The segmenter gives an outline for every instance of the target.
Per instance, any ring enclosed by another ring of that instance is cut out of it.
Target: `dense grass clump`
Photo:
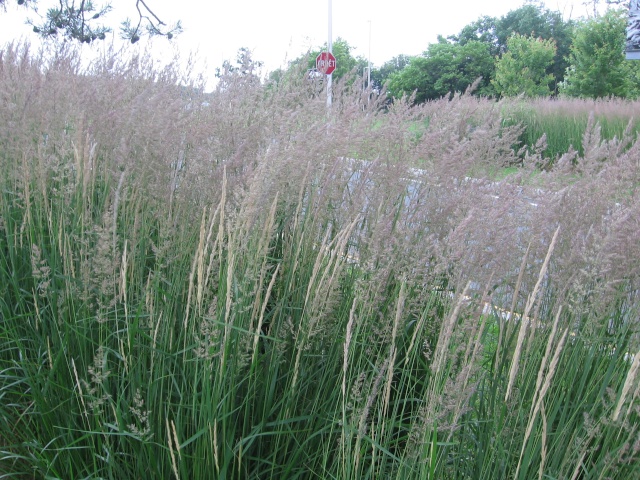
[[[525,146],[533,147],[543,136],[545,141],[544,157],[548,165],[569,151],[574,150],[582,157],[589,146],[586,144],[597,129],[598,138],[609,140],[616,139],[629,146],[636,141],[640,125],[638,117],[640,106],[638,102],[616,99],[600,100],[588,100],[565,98],[557,99],[536,99],[505,101],[504,106],[505,125],[524,125],[520,140]]]
[[[280,478],[474,478],[636,478],[640,453],[640,347],[638,325],[640,249],[638,192],[640,145],[601,140],[596,130],[582,155],[565,155],[530,182],[543,159],[540,151],[528,151],[517,169],[499,182],[467,175],[516,164],[519,126],[504,128],[501,105],[464,95],[419,106],[367,97],[356,83],[336,86],[332,111],[305,78],[264,86],[250,68],[224,74],[215,92],[205,95],[195,82],[186,87],[172,67],[157,72],[142,57],[126,63],[109,56],[81,70],[72,52],[59,51],[54,57],[32,55],[25,46],[7,46],[0,55],[0,322],[0,478]],[[407,126],[428,125],[418,136]]]

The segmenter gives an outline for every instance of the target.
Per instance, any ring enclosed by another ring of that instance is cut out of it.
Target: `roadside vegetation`
[[[0,478],[206,479],[210,478],[621,479],[638,478],[640,459],[640,334],[638,325],[640,272],[640,144],[634,134],[605,138],[601,133],[599,107],[627,122],[627,105],[612,101],[571,103],[593,119],[582,135],[581,149],[545,157],[545,140],[521,144],[524,117],[505,116],[515,105],[461,94],[420,104],[367,95],[357,80],[336,82],[332,110],[303,72],[266,85],[260,82],[247,56],[241,68],[222,70],[216,91],[204,95],[197,80],[186,83],[174,66],[159,71],[143,56],[126,62],[114,51],[84,69],[72,49],[43,55],[14,44],[0,54]],[[522,109],[551,120],[547,102],[522,102]],[[500,181],[468,174],[509,167]],[[406,125],[426,125],[419,136]]]
[[[597,139],[616,140],[620,142],[626,147],[633,145],[640,129],[638,114],[640,110],[640,102],[613,98],[594,100],[584,100],[568,98],[548,98],[526,99],[520,98],[501,102],[505,125],[522,125],[523,129],[520,139],[523,145],[533,146],[544,136],[547,146],[542,155],[551,162],[572,150],[576,150],[580,155],[584,155],[585,149],[583,142],[590,142],[592,132],[598,131]]]
[[[419,102],[436,99],[456,91],[462,91],[478,77],[482,77],[475,94],[479,96],[512,97],[521,95],[532,98],[551,95],[574,98],[638,98],[640,71],[638,62],[625,60],[626,32],[629,9],[610,7],[601,14],[576,20],[565,20],[560,12],[548,10],[543,4],[530,3],[499,17],[482,17],[463,28],[457,35],[439,36],[437,43],[430,44],[422,54],[401,62],[391,61],[383,65],[374,77],[377,87],[385,86],[395,98],[416,93],[414,101]]]

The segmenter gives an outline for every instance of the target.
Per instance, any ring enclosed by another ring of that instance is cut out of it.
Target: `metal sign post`
[[[332,51],[332,0],[328,0],[328,54],[333,58]],[[330,108],[332,103],[332,71],[327,74],[327,108]]]

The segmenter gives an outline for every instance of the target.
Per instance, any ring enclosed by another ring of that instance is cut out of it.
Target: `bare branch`
[[[104,39],[112,29],[97,21],[112,9],[111,5],[107,3],[97,8],[92,0],[80,0],[78,5],[75,0],[58,0],[57,6],[49,9],[45,15],[38,15],[41,20],[28,19],[27,23],[32,26],[34,32],[45,38],[60,35],[67,38],[85,43],[90,43],[98,39]],[[145,0],[135,0],[135,6],[138,13],[137,22],[133,26],[130,19],[125,19],[121,24],[121,36],[135,44],[144,34],[151,36],[164,36],[171,39],[183,30],[179,21],[173,25],[169,26],[153,11]],[[23,6],[37,14],[36,5],[37,0],[16,0],[17,4]],[[0,0],[0,8],[6,9],[7,0]],[[144,25],[145,32],[140,31]]]

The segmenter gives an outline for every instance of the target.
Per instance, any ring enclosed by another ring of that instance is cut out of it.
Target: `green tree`
[[[561,88],[561,92],[570,96],[586,98],[598,98],[611,96],[622,97],[637,97],[638,89],[637,83],[633,80],[638,78],[638,65],[625,60],[624,51],[626,38],[627,10],[609,10],[604,15],[584,20],[576,26],[569,57],[570,65],[566,72],[566,76]]]
[[[111,29],[103,24],[102,20],[112,9],[110,3],[98,6],[89,0],[59,0],[57,5],[48,9],[44,17],[37,21],[28,18],[27,23],[31,25],[34,32],[45,38],[59,36],[85,43],[90,43],[96,40],[104,40]],[[144,35],[155,36],[164,36],[170,39],[183,30],[179,21],[171,25],[166,24],[149,6],[149,0],[128,0],[135,3],[138,14],[133,20],[129,18],[122,21],[120,31],[121,37],[135,43]],[[38,0],[16,0],[16,4],[22,7],[27,11],[37,9]],[[7,0],[0,0],[0,9],[6,9]]]
[[[500,19],[497,25],[497,40],[502,52],[508,49],[508,39],[515,34],[535,37],[547,40],[553,40],[556,46],[554,61],[548,72],[553,74],[555,81],[554,90],[563,79],[568,65],[566,58],[569,53],[572,40],[573,21],[564,21],[560,12],[547,9],[542,3],[531,3],[509,12]]]
[[[554,41],[515,34],[507,40],[507,52],[497,60],[496,65],[495,78],[492,82],[496,89],[497,93],[503,96],[515,96],[522,94],[530,97],[551,95],[552,91],[550,87],[554,80],[553,74],[547,72],[553,64],[556,48]]]
[[[499,21],[498,17],[483,16],[465,26],[457,35],[451,35],[446,38],[454,43],[458,43],[463,45],[472,41],[478,41],[488,45],[492,55],[495,56],[500,53],[501,46],[499,45],[497,33],[497,25]]]
[[[407,66],[400,71],[390,76],[387,86],[391,94],[395,97],[416,93],[415,100],[418,103],[444,96],[450,93],[463,91],[477,79],[483,77],[475,93],[481,95],[491,95],[493,91],[490,80],[494,67],[494,60],[490,53],[488,44],[477,41],[471,41],[465,44],[451,43],[439,36],[439,43],[431,44],[423,55],[412,58]]]
[[[546,9],[543,4],[531,3],[509,12],[501,18],[484,16],[464,27],[459,34],[450,36],[449,39],[456,43],[467,43],[471,41],[480,41],[489,45],[490,51],[493,56],[503,55],[508,50],[507,41],[515,34],[555,41],[556,51],[553,63],[549,70],[554,76],[554,89],[563,80],[568,63],[566,58],[569,53],[572,37],[573,22],[564,20],[559,12]]]
[[[412,57],[407,55],[401,54],[384,63],[380,68],[372,68],[371,77],[372,88],[379,91],[384,87],[391,75],[401,71],[404,68],[410,63]]]

